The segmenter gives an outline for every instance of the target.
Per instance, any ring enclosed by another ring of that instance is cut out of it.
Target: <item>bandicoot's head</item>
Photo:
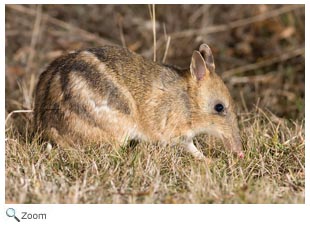
[[[203,131],[216,136],[222,139],[226,147],[230,149],[240,157],[244,156],[240,137],[237,119],[236,117],[234,103],[226,86],[223,81],[215,72],[215,66],[213,56],[211,50],[208,45],[202,44],[199,49],[199,51],[194,51],[192,57],[190,68],[192,85],[195,87],[195,97],[197,109],[195,115],[197,119],[192,119],[198,123],[200,131]]]

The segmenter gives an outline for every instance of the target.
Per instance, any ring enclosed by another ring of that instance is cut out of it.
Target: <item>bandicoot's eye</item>
[[[219,103],[220,104],[217,104],[214,106],[214,110],[219,113],[222,113],[224,110],[224,106],[223,105]]]

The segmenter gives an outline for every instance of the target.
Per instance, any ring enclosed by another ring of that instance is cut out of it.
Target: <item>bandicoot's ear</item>
[[[196,51],[194,51],[192,57],[191,62],[190,69],[192,76],[194,76],[198,81],[204,78],[204,77],[209,75],[209,73],[207,73],[207,70],[205,62],[202,56],[201,56],[200,52]]]
[[[207,44],[201,44],[199,48],[199,51],[203,58],[207,67],[210,72],[214,72],[215,71],[215,67],[214,60],[212,52],[210,48]]]

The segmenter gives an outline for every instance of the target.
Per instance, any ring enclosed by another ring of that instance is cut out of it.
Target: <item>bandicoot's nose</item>
[[[244,158],[244,153],[243,152],[239,152],[238,157],[242,159]]]

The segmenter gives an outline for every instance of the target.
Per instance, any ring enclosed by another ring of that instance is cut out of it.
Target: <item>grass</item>
[[[275,118],[275,115],[258,110],[241,116],[242,133],[245,149],[245,160],[240,160],[224,150],[221,144],[215,140],[206,136],[200,136],[195,141],[203,151],[206,156],[206,162],[197,161],[178,147],[163,147],[155,144],[141,143],[133,148],[129,147],[118,150],[105,146],[99,147],[90,147],[78,150],[65,150],[54,148],[49,152],[45,150],[46,144],[39,144],[35,139],[31,142],[18,137],[14,127],[7,129],[6,136],[6,203],[13,203],[304,203],[305,170],[304,165],[304,122],[292,122]]]

